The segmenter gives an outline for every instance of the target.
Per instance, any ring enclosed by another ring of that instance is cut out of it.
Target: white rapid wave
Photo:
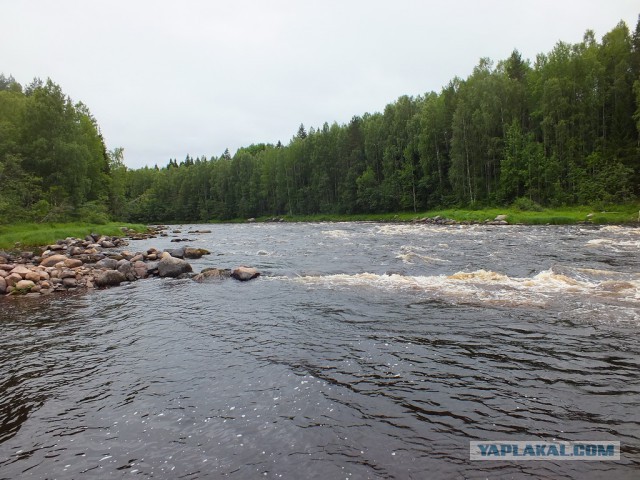
[[[566,267],[554,267],[527,278],[513,278],[501,273],[487,270],[478,270],[470,272],[459,272],[449,275],[425,276],[408,276],[396,274],[375,274],[371,273],[341,274],[314,276],[301,276],[290,280],[312,286],[331,289],[346,288],[374,288],[392,292],[397,291],[414,292],[458,304],[490,304],[502,306],[521,306],[544,307],[550,302],[573,300],[578,302],[607,303],[633,309],[640,315],[640,274],[623,274],[603,270],[577,269]]]

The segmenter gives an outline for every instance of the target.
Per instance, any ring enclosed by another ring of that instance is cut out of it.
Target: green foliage
[[[74,105],[58,86],[50,80],[43,82],[36,80],[23,91],[21,86],[10,77],[0,76],[0,222],[62,220],[77,217],[79,211],[87,211],[82,205],[97,205],[107,198],[108,170],[104,144],[96,122],[85,105],[79,103]]]
[[[417,210],[454,205],[480,210],[492,205],[513,205],[518,212],[536,212],[542,208],[581,204],[631,202],[640,194],[640,166],[638,150],[640,46],[623,23],[618,25],[598,43],[592,31],[586,32],[583,41],[575,45],[559,42],[548,55],[539,55],[533,65],[514,50],[509,58],[496,64],[483,58],[467,79],[454,78],[441,92],[415,97],[403,96],[380,112],[353,118],[347,125],[325,124],[319,129],[300,127],[287,145],[254,145],[239,150],[232,156],[227,150],[221,157],[188,159],[180,163],[172,159],[167,167],[155,170],[121,171],[117,180],[112,171],[112,181],[120,187],[118,212],[126,219],[138,221],[201,221],[281,215],[354,215]],[[585,220],[563,215],[546,216],[543,223],[560,223]]]
[[[527,197],[519,197],[512,203],[512,208],[521,211],[533,211],[540,212],[544,209],[541,206],[529,198]]]
[[[455,78],[440,91],[416,97],[402,96],[379,113],[354,116],[348,124],[306,128],[301,124],[287,145],[258,144],[210,158],[186,156],[183,162],[171,159],[165,168],[126,169],[121,147],[107,152],[95,120],[85,105],[71,102],[58,85],[36,79],[24,89],[11,78],[0,76],[0,222],[90,219],[103,224],[109,217],[138,222],[190,222],[281,215],[373,215],[458,206],[485,216],[487,206],[513,205],[516,215],[541,214],[541,207],[563,208],[570,205],[632,204],[640,192],[640,22],[632,36],[626,24],[619,23],[598,42],[593,32],[588,30],[579,44],[558,43],[548,54],[539,54],[532,64],[516,51],[498,64],[484,57],[466,79]],[[531,222],[560,223],[585,220],[572,214],[537,215]]]

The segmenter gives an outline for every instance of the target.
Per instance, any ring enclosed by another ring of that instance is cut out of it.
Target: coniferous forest
[[[165,167],[129,169],[123,164],[123,148],[107,149],[97,123],[85,105],[72,102],[54,82],[35,80],[24,88],[11,77],[0,76],[0,223],[81,219],[94,221],[110,218],[140,222],[190,222],[291,214],[421,211],[443,207],[540,206],[607,205],[637,201],[640,190],[640,21],[632,33],[622,21],[599,41],[590,30],[579,44],[559,43],[551,51],[528,62],[516,51],[499,63],[483,57],[466,79],[454,78],[438,92],[400,97],[381,112],[354,116],[348,124],[327,124],[306,128],[302,124],[287,143],[249,145],[231,155],[227,149],[221,156],[171,159]]]

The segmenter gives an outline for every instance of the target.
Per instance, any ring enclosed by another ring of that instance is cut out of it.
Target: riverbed
[[[245,283],[229,280],[201,284],[188,280],[151,278],[108,290],[30,298],[0,298],[0,479],[35,478],[128,478],[133,474],[154,478],[420,479],[425,478],[636,478],[640,469],[640,228],[614,226],[449,226],[365,223],[180,225],[181,234],[130,243],[128,250],[173,248],[172,237],[189,237],[188,245],[209,249],[212,254],[191,262],[196,272],[207,267],[255,266],[263,273],[258,279]],[[473,440],[613,440],[622,443],[620,461],[470,461],[469,442]]]

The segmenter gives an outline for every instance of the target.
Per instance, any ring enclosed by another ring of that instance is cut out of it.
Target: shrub
[[[541,206],[529,198],[527,197],[519,197],[512,203],[512,208],[522,211],[542,211],[543,209]]]

